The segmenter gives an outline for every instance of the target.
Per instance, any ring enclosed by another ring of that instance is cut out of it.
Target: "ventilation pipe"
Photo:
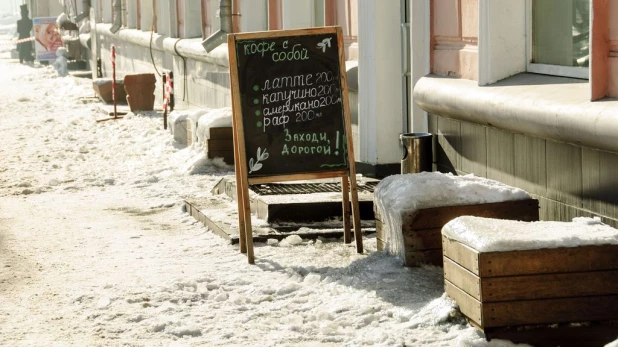
[[[232,23],[232,0],[220,0],[219,10],[220,24],[220,29],[209,37],[202,41],[202,45],[207,52],[211,51],[223,43],[227,42],[227,34],[231,33],[233,32]]]
[[[113,14],[114,12],[113,24],[111,28],[110,27],[110,32],[115,34],[120,28],[122,25],[122,7],[121,0],[114,0],[113,5]]]
[[[91,5],[91,0],[83,0],[83,12],[76,17],[75,20],[76,23],[88,17],[89,17]]]

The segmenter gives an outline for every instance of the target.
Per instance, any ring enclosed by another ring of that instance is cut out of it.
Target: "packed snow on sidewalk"
[[[366,253],[357,255],[354,248],[337,239],[301,240],[292,237],[285,243],[256,243],[256,265],[248,265],[246,257],[184,212],[183,199],[190,196],[208,199],[214,204],[234,204],[227,196],[211,196],[210,189],[225,175],[233,174],[232,168],[217,160],[209,160],[200,145],[182,146],[168,130],[163,130],[162,115],[156,112],[130,113],[120,120],[96,121],[107,116],[100,111],[100,103],[87,103],[93,95],[92,80],[58,76],[51,67],[20,65],[0,52],[0,72],[6,84],[0,91],[0,225],[0,345],[7,346],[198,346],[236,345],[249,346],[365,346],[513,346],[511,342],[495,340],[486,342],[482,334],[468,325],[444,293],[442,269],[436,267],[404,268],[395,257],[376,251],[375,239],[370,235],[365,239]]]

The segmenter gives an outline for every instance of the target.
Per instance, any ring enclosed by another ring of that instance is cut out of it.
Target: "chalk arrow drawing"
[[[325,52],[327,47],[330,48],[331,46],[331,39],[333,38],[326,38],[321,41],[323,42],[318,43],[317,46],[320,50],[321,48],[323,52]]]

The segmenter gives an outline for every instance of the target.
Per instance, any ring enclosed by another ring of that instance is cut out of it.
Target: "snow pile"
[[[89,18],[85,18],[81,23],[79,27],[79,34],[87,34],[91,32],[91,26]]]
[[[64,23],[69,21],[67,16],[63,11],[56,19],[56,25],[59,27],[61,27],[63,23]]]
[[[14,23],[12,24],[0,24],[0,34],[12,35],[13,34],[16,32],[16,24]]]
[[[206,113],[197,121],[197,125],[196,134],[198,142],[205,143],[210,138],[210,134],[209,129],[215,127],[232,127],[232,109],[228,107],[224,108],[214,109]]]
[[[93,84],[99,86],[99,87],[103,85],[111,82],[113,80],[110,78],[98,78],[93,80]],[[116,79],[116,83],[124,83],[122,79]]]
[[[188,138],[187,127],[188,123],[188,119],[198,119],[208,110],[196,109],[189,110],[175,110],[169,113],[167,121],[169,130],[172,134],[174,136],[174,140],[179,143],[185,145],[189,143]],[[196,141],[191,141],[192,144]]]
[[[481,252],[498,252],[524,250],[532,250],[550,248],[573,247],[597,245],[618,245],[618,230],[602,223],[598,217],[593,218],[577,217],[571,222],[555,222],[551,221],[533,222],[526,222],[466,216],[462,216],[454,219],[445,225],[442,230],[442,234],[448,238],[465,244]]]
[[[168,119],[168,127],[174,136],[175,141],[184,144],[190,143],[192,144],[199,143],[203,145],[210,137],[210,127],[232,127],[232,112],[230,107],[217,109],[194,109],[178,111],[176,110],[170,113]],[[189,126],[191,139],[188,138],[187,130]]]
[[[16,26],[14,25],[4,26],[0,25],[0,43],[4,43],[0,45],[0,59],[11,59],[12,53],[17,54],[16,48],[16,44],[9,42],[13,39],[16,39],[16,37],[12,37],[16,34]],[[5,29],[9,33],[2,34]]]
[[[0,196],[38,194],[48,192],[76,191],[96,187],[103,189],[116,186],[127,189],[142,188],[150,189],[153,185],[167,186],[170,179],[174,184],[156,195],[168,197],[177,201],[188,195],[204,196],[219,179],[218,175],[231,173],[231,168],[220,160],[209,160],[202,149],[177,147],[162,125],[162,113],[153,112],[128,113],[123,119],[100,122],[96,120],[107,117],[93,104],[85,104],[81,101],[92,96],[92,81],[71,76],[59,77],[52,66],[23,67],[18,69],[13,65],[4,67],[3,72],[12,71],[7,75],[8,83],[14,86],[20,83],[28,84],[28,88],[6,88],[2,95],[5,102],[0,105],[0,112],[4,113],[3,129],[23,129],[28,132],[7,143],[2,152],[4,176]],[[214,176],[194,177],[195,174],[209,174]],[[16,156],[10,153],[23,153]]]
[[[458,176],[436,172],[423,172],[414,174],[393,175],[385,178],[376,186],[374,194],[374,207],[382,219],[383,229],[385,233],[386,251],[390,254],[397,255],[402,261],[405,257],[404,242],[402,232],[402,212],[411,213],[417,210],[436,207],[477,204],[529,199],[530,195],[522,189],[512,187],[496,181],[472,175]]]
[[[68,68],[67,70],[68,61],[66,56],[67,52],[66,48],[62,47],[59,47],[56,51],[56,59],[52,65],[57,72],[60,77],[63,77],[68,75]]]
[[[456,321],[462,324],[464,319],[459,310],[456,302],[450,298],[444,293],[440,298],[432,300],[429,304],[419,310],[416,314],[412,316],[408,324],[410,328],[415,328],[421,326],[436,326],[438,325]]]
[[[607,347],[618,347],[618,339],[614,341],[604,346]]]
[[[191,139],[188,138],[189,134],[187,134],[187,143],[189,143],[189,139],[191,144],[195,144],[199,143],[197,135],[197,126],[201,118],[205,115],[211,111],[211,109],[198,109],[196,110],[190,110],[186,120],[187,124],[187,129],[190,129],[190,133]],[[204,147],[202,143],[202,147]]]

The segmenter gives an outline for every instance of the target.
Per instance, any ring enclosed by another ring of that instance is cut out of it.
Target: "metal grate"
[[[288,195],[305,194],[318,193],[341,192],[341,187],[340,183],[304,183],[296,184],[274,183],[267,184],[251,185],[250,189],[257,194],[262,196],[271,195]],[[357,184],[358,192],[361,193],[373,193],[378,181],[372,181],[370,182],[365,182]]]

